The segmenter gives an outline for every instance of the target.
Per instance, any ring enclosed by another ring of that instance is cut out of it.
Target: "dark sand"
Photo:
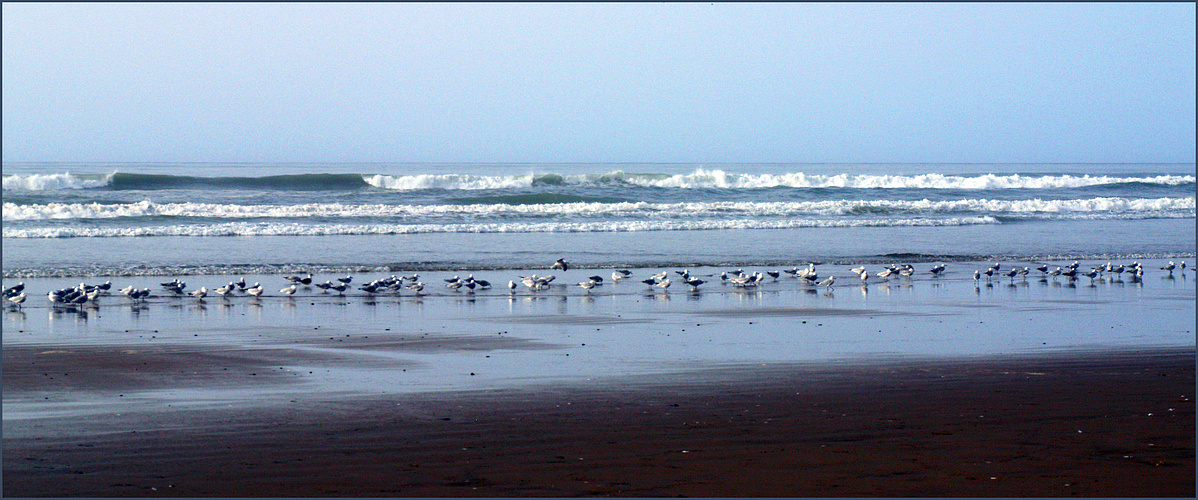
[[[5,421],[3,494],[7,496],[322,496],[637,496],[984,496],[1195,497],[1195,352],[1191,347],[1178,349],[1035,355],[849,365],[828,363],[750,366],[542,387],[398,395],[361,399],[318,395],[289,404],[145,411]],[[166,373],[176,361],[161,352],[142,359],[131,353],[124,370],[78,369],[70,384],[93,391],[172,383],[154,378],[110,377],[144,361]],[[33,350],[5,350],[5,391],[46,385],[32,380],[69,367],[40,365]],[[228,365],[230,359],[189,360],[201,370]]]

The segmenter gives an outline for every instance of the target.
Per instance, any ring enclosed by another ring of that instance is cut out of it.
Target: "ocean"
[[[1193,257],[1195,253],[1195,164],[223,164],[7,163],[3,167],[3,276],[9,278],[315,273],[379,273],[543,268],[560,257],[581,268],[763,266],[932,262],[1114,260]]]
[[[152,408],[285,404],[305,398],[489,389],[761,364],[844,363],[1114,349],[1189,348],[1194,344],[1195,273],[1179,268],[1195,256],[1195,166],[1186,165],[1091,165],[623,164],[485,165],[471,164],[5,164],[3,181],[3,286],[26,286],[27,302],[4,305],[5,423],[92,412],[124,412],[133,400]],[[114,374],[108,392],[79,387],[65,392],[37,377],[21,390],[9,385],[9,367],[25,366],[22,354],[37,363],[61,363],[63,373]],[[52,291],[109,281],[111,289],[82,305],[57,303]],[[417,274],[425,289],[371,292],[361,288],[376,279]],[[239,278],[263,284],[263,297],[214,292]],[[812,265],[835,286],[817,285],[779,272]],[[1092,279],[1081,276],[1095,266],[1138,264],[1145,274],[1111,273]],[[738,268],[764,275],[760,284],[746,288],[719,277]],[[1077,279],[1047,276],[1038,265],[1066,266],[1080,260]],[[529,274],[556,276],[551,288],[531,290],[519,284]],[[491,281],[492,288],[447,287],[453,276]],[[353,284],[342,295],[315,286],[350,275]],[[187,293],[207,289],[206,298],[168,292],[160,283],[184,280]],[[912,276],[878,277],[891,264],[911,264]],[[132,300],[116,291],[128,286],[153,292],[147,300]],[[289,277],[309,274],[313,282],[288,295]],[[675,280],[672,287],[643,283],[661,271]],[[138,371],[158,357],[168,360],[153,377]],[[686,270],[707,283],[691,288],[674,273]],[[268,372],[288,375],[274,383],[247,383]],[[994,278],[972,278],[997,262],[1003,267]],[[860,264],[870,270],[867,284],[849,271]],[[633,277],[615,283],[614,268],[628,268]],[[549,269],[557,258],[572,264],[568,271]],[[199,368],[213,358],[222,364],[210,373]],[[1007,276],[1008,269],[1031,267],[1028,275]],[[935,261],[947,266],[941,275],[930,273]],[[584,289],[591,275],[606,281]],[[1161,269],[1176,260],[1176,273]]]

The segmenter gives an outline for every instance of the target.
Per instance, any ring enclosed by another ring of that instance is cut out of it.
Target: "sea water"
[[[1193,348],[1195,272],[1160,270],[1170,260],[1193,262],[1195,242],[1195,165],[772,165],[184,164],[4,164],[3,269],[5,288],[24,281],[30,296],[24,306],[4,305],[4,347],[40,352],[159,352],[247,357],[259,362],[212,384],[197,378],[163,386],[123,387],[119,406],[104,394],[34,390],[5,394],[5,421],[80,411],[123,411],[132,399],[169,406],[294,401],[298,395],[368,394],[484,388],[761,363],[873,362],[880,358],[952,357],[1094,349]],[[1105,263],[1145,265],[1144,277],[1110,273],[1096,279],[1051,278],[1034,269],[1026,276],[1006,277],[1006,269],[1041,264],[1065,266],[1080,259],[1080,273]],[[816,285],[785,275],[748,289],[725,282],[718,275],[741,266],[750,273],[813,265],[836,286]],[[111,279],[111,293],[83,306],[50,303],[46,292]],[[307,286],[286,297],[287,275],[315,274],[314,284],[351,274],[354,286],[343,295]],[[419,274],[427,289],[371,294],[358,288],[372,279]],[[266,297],[218,297],[211,290],[240,278],[264,284]],[[206,299],[170,294],[158,284],[177,278],[210,290]],[[241,384],[266,367],[294,375],[295,385]],[[493,282],[492,289],[449,289],[442,280],[470,275]],[[915,264],[915,276],[883,280],[875,274],[889,264]],[[551,290],[525,290],[519,276],[557,274]],[[152,289],[153,298],[134,302],[115,291],[127,285]],[[669,289],[640,283],[660,270],[676,280]],[[685,269],[708,282],[694,291],[673,273]],[[993,279],[971,277],[996,261],[1004,267]],[[633,268],[634,277],[612,284],[615,267]],[[867,285],[847,270],[861,264],[871,269]],[[589,291],[576,284],[594,274],[606,281]],[[568,272],[548,268],[559,257],[573,264]],[[929,272],[933,261],[947,265],[942,277]]]
[[[833,264],[998,260],[1037,261],[1084,259],[1117,260],[1195,256],[1195,164],[264,164],[72,164],[6,163],[3,168],[3,273],[5,278],[380,272],[542,268],[560,257],[579,267],[674,267]]]

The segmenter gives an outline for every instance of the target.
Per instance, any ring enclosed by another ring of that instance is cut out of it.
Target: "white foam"
[[[81,176],[68,173],[54,174],[3,175],[3,191],[32,191],[97,188],[109,185],[114,174],[109,174],[101,176]]]
[[[998,224],[997,219],[987,216],[956,218],[848,219],[728,220],[563,222],[529,223],[500,222],[492,223],[424,224],[338,224],[322,225],[291,223],[258,223],[236,222],[215,224],[130,227],[96,227],[4,228],[3,237],[8,238],[139,237],[164,236],[204,237],[223,236],[312,236],[446,233],[541,233],[674,231],[744,229],[771,229],[839,227],[944,226]]]
[[[804,173],[766,174],[735,173],[717,169],[698,169],[690,173],[664,176],[658,175],[630,174],[619,170],[603,174],[569,175],[558,176],[562,183],[576,185],[609,182],[621,182],[644,187],[687,189],[719,188],[726,189],[758,189],[782,187],[804,188],[913,189],[951,189],[974,190],[997,189],[1039,189],[1072,188],[1134,182],[1174,186],[1195,182],[1195,176],[1167,175],[1132,177],[1078,175],[1005,175],[989,174],[969,176],[940,174],[902,175],[852,175],[845,173],[834,175],[809,175]],[[367,183],[380,188],[398,190],[441,189],[471,190],[530,187],[539,176],[530,175],[506,176],[477,176],[448,174],[403,176],[377,175],[363,177]]]
[[[635,184],[656,187],[689,188],[722,188],[745,189],[783,187],[806,188],[831,188],[892,189],[896,188],[919,189],[962,189],[971,190],[994,189],[1035,189],[1072,188],[1108,184],[1139,182],[1153,184],[1176,185],[1195,182],[1195,176],[1166,175],[1147,177],[1133,177],[1054,175],[1032,176],[987,174],[974,176],[964,176],[937,174],[907,175],[851,175],[846,173],[835,175],[809,175],[802,173],[770,174],[735,174],[717,170],[699,170],[687,174],[680,174],[661,179],[631,177],[626,180]]]
[[[804,202],[719,202],[663,203],[631,202],[605,203],[590,202],[513,205],[497,204],[430,205],[405,205],[318,203],[291,205],[250,205],[187,203],[153,203],[148,200],[124,204],[76,204],[58,203],[21,205],[9,202],[3,203],[3,221],[131,218],[156,216],[231,219],[266,218],[354,217],[412,217],[421,218],[472,217],[495,218],[533,216],[570,216],[634,218],[773,217],[853,215],[863,213],[911,214],[948,214],[1023,215],[1083,213],[1164,217],[1195,217],[1195,197],[1142,199],[1118,197],[1097,197],[1088,199],[1062,200],[1028,199],[1018,200],[968,199],[934,201],[930,200],[835,200]]]
[[[456,174],[386,175],[362,175],[365,182],[378,188],[403,191],[428,189],[471,190],[525,188],[533,186],[538,179],[572,185],[623,183],[645,187],[685,189],[719,188],[730,189],[757,189],[781,187],[804,188],[853,188],[870,189],[883,188],[980,190],[985,189],[1039,189],[1070,188],[1135,182],[1173,186],[1196,182],[1193,175],[1165,175],[1138,177],[1075,175],[1003,175],[991,174],[964,176],[933,173],[917,175],[853,175],[846,173],[831,175],[809,175],[801,172],[778,174],[751,174],[730,172],[718,169],[698,169],[686,174],[664,175],[639,174],[614,171],[601,174],[531,174],[496,176]],[[33,191],[94,188],[110,185],[113,173],[102,176],[59,173],[53,174],[4,175],[2,188],[7,191]]]
[[[364,175],[363,180],[373,186],[384,189],[397,190],[446,189],[463,190],[471,190],[517,188],[528,187],[533,184],[533,175],[509,176],[479,176],[455,174],[425,174],[423,175],[403,175],[399,176],[383,175]]]

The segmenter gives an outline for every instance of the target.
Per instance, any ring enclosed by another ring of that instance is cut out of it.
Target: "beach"
[[[26,302],[3,310],[3,489],[8,496],[1154,496],[1194,496],[1194,166],[1182,164],[379,164],[8,163],[4,173],[4,287],[25,286]],[[81,304],[60,302],[98,284],[110,288]],[[217,293],[242,280],[264,294]],[[135,300],[118,291],[129,286],[152,295]],[[349,280],[343,292],[320,289]]]
[[[502,496],[718,496],[992,496],[1191,497],[1194,492],[1194,351],[1165,351],[1130,353],[1094,353],[951,363],[891,364],[851,367],[758,367],[690,373],[603,387],[590,385],[362,399],[305,398],[286,405],[196,410],[133,411],[108,417],[62,418],[21,423],[23,434],[58,428],[42,436],[4,439],[6,496],[213,496],[220,497],[381,496],[385,497]]]
[[[1176,4],[463,4],[8,4],[4,6],[4,133],[0,204],[1,497],[713,497],[1195,497],[1198,166],[1194,156],[1194,5]]]
[[[690,270],[713,281],[700,287],[653,288],[630,279],[585,290],[573,284],[604,269],[557,270],[556,286],[539,291],[501,287],[469,293],[441,287],[455,272],[425,273],[426,294],[340,295],[310,289],[293,296],[179,298],[160,296],[138,305],[116,295],[77,309],[52,308],[44,298],[4,314],[4,492],[5,496],[1194,496],[1194,276],[1148,272],[1142,280],[1029,278],[971,280],[975,262],[959,262],[938,279],[925,272],[912,278],[868,285],[808,286],[786,276],[749,290],[721,283],[716,267]],[[542,269],[479,273],[495,283]],[[180,276],[198,286],[228,280],[228,276]],[[45,289],[57,280],[26,280],[28,288]],[[249,276],[279,288],[281,276]],[[633,269],[634,277],[646,277],[657,269]]]

